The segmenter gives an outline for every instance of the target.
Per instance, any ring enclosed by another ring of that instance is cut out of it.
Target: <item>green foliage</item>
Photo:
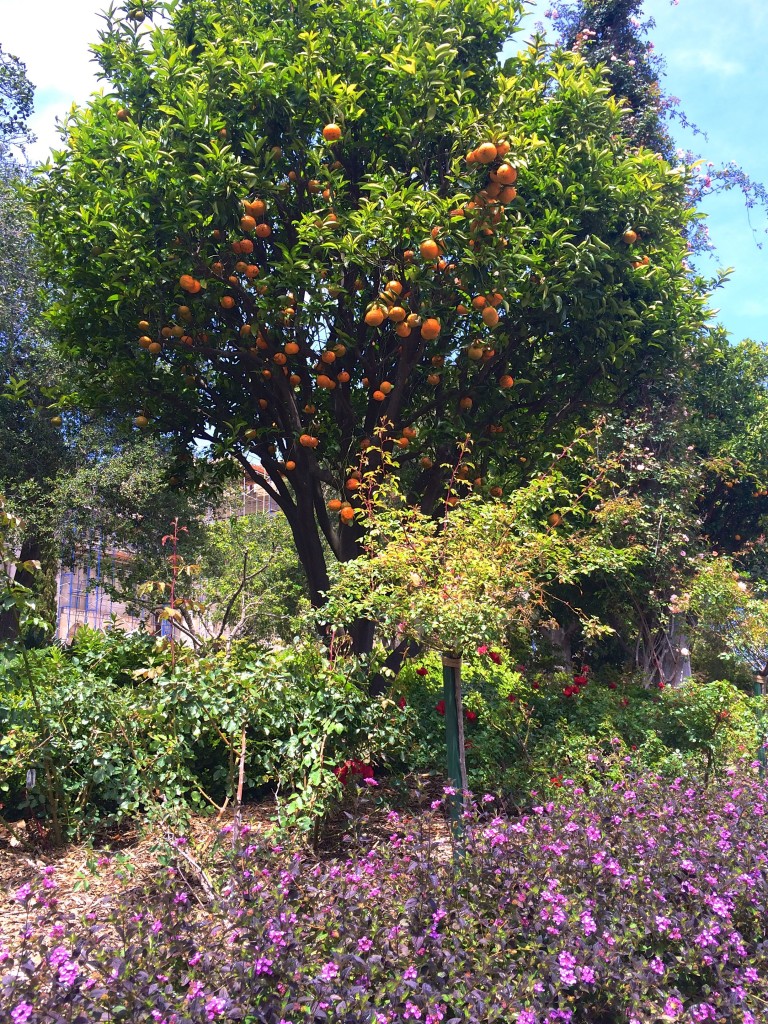
[[[197,1],[153,5],[139,24],[124,6],[111,12],[96,52],[110,89],[73,113],[65,127],[63,144],[31,194],[45,246],[46,272],[59,294],[52,318],[61,331],[60,348],[89,371],[76,390],[79,404],[128,419],[141,411],[158,431],[174,438],[180,456],[204,439],[215,457],[249,464],[256,455],[268,474],[271,493],[285,511],[316,603],[328,582],[321,536],[342,561],[359,554],[361,533],[326,512],[328,496],[346,497],[345,482],[364,439],[383,423],[390,448],[406,426],[416,430],[401,468],[404,489],[429,513],[441,498],[456,448],[471,433],[478,467],[489,488],[502,475],[512,487],[597,407],[612,405],[631,379],[653,375],[696,339],[703,322],[701,289],[684,267],[685,179],[651,152],[627,148],[621,108],[609,96],[603,76],[575,54],[549,51],[539,39],[502,64],[498,51],[515,33],[521,9],[516,0],[404,0],[386,7],[374,2],[221,4]],[[507,141],[509,159],[519,170],[519,196],[500,206],[486,192],[489,165],[466,161],[466,153],[488,139]],[[392,279],[402,286],[403,307],[417,319],[408,340],[395,334],[393,321],[372,329],[363,318]],[[499,294],[497,326],[488,325],[470,299]],[[254,198],[266,203],[263,236],[241,217]],[[445,259],[422,257],[419,244],[435,232]],[[437,338],[423,337],[419,325],[429,317],[441,321]],[[327,143],[321,128],[337,121],[342,140]],[[141,336],[162,348],[153,354],[138,345]],[[507,373],[518,379],[514,390],[498,384]],[[635,244],[622,239],[630,225],[639,233]],[[232,252],[245,241],[253,253]]]
[[[502,791],[514,802],[525,804],[530,790],[555,791],[566,777],[588,786],[594,780],[593,751],[630,756],[636,770],[658,771],[703,782],[740,758],[754,759],[761,737],[758,703],[728,682],[688,683],[682,687],[648,690],[622,679],[617,674],[594,677],[577,696],[566,696],[563,691],[571,681],[570,675],[540,676],[505,665],[491,665],[486,658],[476,658],[461,669],[465,709],[478,717],[464,722],[470,789]],[[429,672],[426,676],[417,675],[413,662],[402,671],[396,685],[414,711],[415,729],[410,750],[410,762],[413,767],[440,771],[444,758],[444,721],[437,708],[442,692],[440,668],[434,656],[423,661]]]
[[[318,615],[323,623],[347,627],[360,619],[376,622],[385,634],[413,641],[418,648],[461,657],[482,643],[496,643],[523,635],[551,611],[553,587],[570,583],[575,589],[589,574],[628,571],[637,555],[631,543],[611,543],[606,534],[595,528],[590,506],[599,492],[598,482],[580,469],[579,460],[593,454],[589,438],[583,436],[526,486],[517,489],[508,501],[488,502],[463,490],[475,470],[467,447],[451,473],[451,489],[439,519],[407,506],[394,485],[373,490],[376,473],[365,472],[358,491],[365,502],[364,520],[367,545],[365,554],[338,567],[335,580]],[[610,631],[595,619],[585,615],[580,618],[585,633],[594,639]],[[578,482],[569,479],[569,470],[578,474]],[[570,529],[559,529],[567,518]]]
[[[32,113],[34,92],[34,88],[27,78],[25,65],[16,57],[2,50],[0,45],[0,156],[5,148],[13,144],[19,144],[31,140],[26,125],[27,120]]]
[[[287,521],[281,514],[255,513],[241,515],[237,513],[208,521],[199,532],[194,544],[194,555],[198,568],[193,590],[201,606],[199,634],[203,640],[224,637],[230,642],[244,639],[256,643],[274,643],[291,635],[292,623],[306,602],[306,581],[297,557]],[[237,499],[237,494],[229,494],[233,504]],[[224,512],[229,508],[225,495]]]
[[[307,832],[337,804],[342,791],[334,770],[348,758],[374,760],[380,768],[403,752],[402,712],[389,700],[371,702],[366,693],[313,647],[305,645],[257,659],[247,648],[230,658],[220,655],[200,659],[178,646],[173,670],[168,644],[117,630],[105,635],[82,629],[71,649],[51,648],[0,664],[0,787],[9,815],[32,814],[49,823],[55,813],[61,836],[86,834],[125,819],[145,815],[160,807],[168,814],[190,808],[201,811],[235,798],[243,728],[246,736],[245,797],[275,789],[284,821]],[[36,770],[36,783],[26,788],[28,770]]]

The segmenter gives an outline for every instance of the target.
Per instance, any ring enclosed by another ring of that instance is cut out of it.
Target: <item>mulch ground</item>
[[[168,840],[174,834],[160,825],[150,827],[126,826],[118,832],[102,836],[87,844],[72,843],[58,849],[46,845],[38,831],[23,822],[13,824],[15,837],[0,829],[0,946],[14,946],[27,918],[27,911],[13,896],[27,882],[37,889],[44,868],[53,866],[58,905],[63,914],[83,915],[92,912],[104,919],[115,896],[133,888],[141,892],[159,874],[158,855],[169,850]],[[346,856],[350,848],[350,824],[358,840],[367,846],[386,840],[393,830],[386,805],[374,811],[368,809],[363,817],[349,807],[342,807],[337,817],[326,825],[321,841],[308,855],[320,860]],[[222,816],[193,816],[184,831],[191,857],[208,870],[215,864],[215,849],[223,826],[233,822],[230,812]],[[427,821],[432,840],[445,857],[450,856],[450,835],[448,821],[432,815],[425,820],[415,802],[401,809],[401,827],[423,827]],[[276,805],[270,800],[246,805],[242,809],[241,820],[257,835],[267,835],[276,823]]]

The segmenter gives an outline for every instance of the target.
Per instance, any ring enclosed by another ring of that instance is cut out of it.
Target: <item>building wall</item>
[[[110,628],[114,615],[116,625],[129,632],[139,628],[142,621],[139,617],[129,614],[124,603],[113,601],[103,584],[119,575],[121,563],[131,560],[130,553],[119,550],[98,538],[92,538],[86,547],[72,551],[60,569],[57,580],[57,638],[66,643],[70,642],[78,626],[85,625],[101,631]],[[244,475],[239,491],[211,512],[210,519],[217,519],[259,513],[276,513],[280,510],[265,490]],[[169,622],[156,623],[153,616],[148,616],[147,628],[164,633],[170,632],[171,627]],[[254,465],[253,469],[261,475],[266,475],[260,465]]]

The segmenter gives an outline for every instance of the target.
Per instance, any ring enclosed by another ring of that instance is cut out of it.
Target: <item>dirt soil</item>
[[[13,896],[26,882],[38,889],[43,869],[53,866],[58,906],[63,914],[96,913],[99,918],[104,918],[114,897],[133,888],[140,892],[158,875],[158,854],[170,849],[168,842],[176,833],[158,824],[150,828],[128,827],[88,844],[70,844],[60,849],[50,848],[27,823],[18,822],[13,825],[15,837],[0,829],[0,946],[15,946],[26,921],[27,911]],[[350,849],[349,834],[350,822],[355,824],[366,846],[386,840],[393,831],[386,805],[375,810],[367,809],[364,815],[349,807],[341,809],[337,817],[325,827],[321,844],[308,855],[320,860],[345,856]],[[215,845],[223,827],[233,822],[233,814],[229,812],[222,816],[193,816],[184,832],[193,864],[188,865],[190,880],[194,885],[195,864],[204,865],[208,871],[215,862]],[[412,805],[402,810],[399,827],[414,831],[426,825],[441,856],[450,857],[450,834],[448,821],[438,815],[422,816],[418,806]],[[276,822],[276,805],[270,800],[243,806],[241,820],[257,835],[267,835]],[[179,865],[187,873],[183,860]]]

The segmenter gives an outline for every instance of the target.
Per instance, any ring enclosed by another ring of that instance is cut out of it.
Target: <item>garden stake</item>
[[[450,817],[455,835],[461,835],[463,831],[462,816],[464,808],[464,794],[466,790],[466,771],[461,692],[461,659],[445,654],[442,658],[443,673],[446,733],[447,757],[447,774],[450,784],[455,791],[449,798]]]
[[[758,712],[759,744],[757,755],[760,775],[764,775],[768,766],[765,746],[766,740],[764,725],[764,701],[765,695],[763,689],[763,685],[760,679],[756,678],[754,684],[754,696],[761,699]]]

